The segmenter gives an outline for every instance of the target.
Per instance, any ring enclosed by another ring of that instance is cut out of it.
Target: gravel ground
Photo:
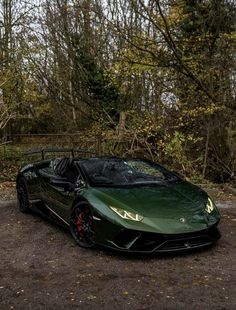
[[[87,250],[77,247],[68,232],[36,214],[32,213],[25,215],[19,212],[14,201],[14,191],[13,186],[0,188],[0,233],[1,237],[0,244],[1,253],[0,268],[0,309],[133,309],[235,309],[236,301],[236,197],[219,189],[209,188],[209,192],[216,198],[222,215],[220,226],[222,237],[216,246],[206,250],[189,254],[171,256],[129,255],[119,254],[100,248],[92,250]]]

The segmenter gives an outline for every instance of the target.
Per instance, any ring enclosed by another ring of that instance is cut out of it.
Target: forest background
[[[19,166],[24,160],[21,154],[26,148],[51,145],[85,147],[101,155],[142,156],[158,161],[196,181],[209,180],[215,182],[236,182],[236,1],[230,0],[89,0],[0,0],[0,158],[1,180],[13,179]]]

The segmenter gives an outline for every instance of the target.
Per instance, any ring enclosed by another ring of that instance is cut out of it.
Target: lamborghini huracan
[[[141,158],[97,157],[85,158],[77,158],[72,156],[41,160],[24,166],[19,172],[16,179],[17,198],[20,211],[26,213],[32,208],[45,215],[68,227],[74,240],[79,246],[88,248],[100,245],[121,251],[132,252],[171,252],[186,251],[209,246],[215,243],[220,237],[220,233],[217,227],[220,219],[219,211],[211,198],[203,190],[180,177],[176,172],[172,172],[157,163]]]

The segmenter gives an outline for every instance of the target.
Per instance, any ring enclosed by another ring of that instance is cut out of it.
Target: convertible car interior
[[[73,158],[64,157],[62,158],[57,158],[53,160],[50,162],[50,166],[53,170],[55,174],[56,175],[67,179],[68,182],[75,183],[78,177],[79,173],[78,169],[75,162]]]

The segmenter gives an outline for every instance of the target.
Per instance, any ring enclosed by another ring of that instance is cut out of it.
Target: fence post
[[[97,152],[100,157],[102,152],[102,150],[101,152],[102,140],[102,132],[99,132],[98,138],[97,141]]]

